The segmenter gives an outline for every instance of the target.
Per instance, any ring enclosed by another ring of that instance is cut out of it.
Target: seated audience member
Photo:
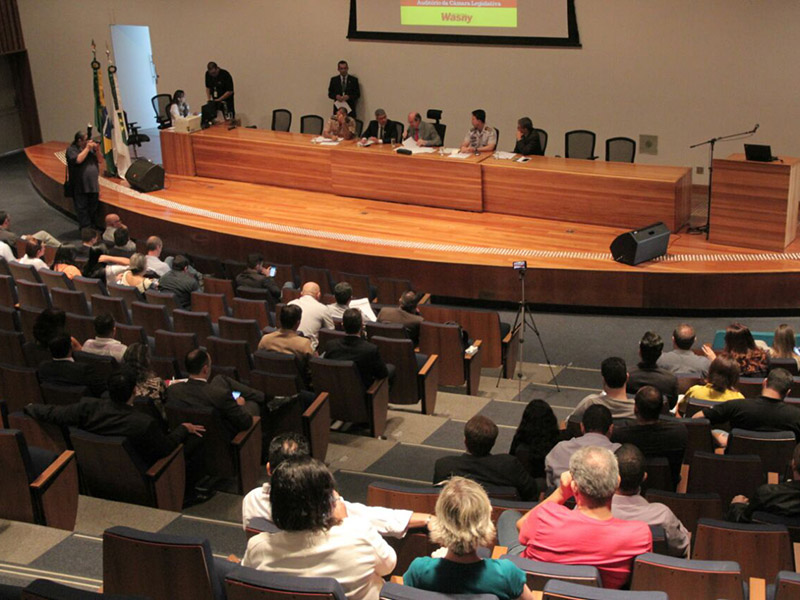
[[[615,518],[632,521],[641,521],[650,525],[664,528],[669,555],[681,558],[689,558],[689,533],[670,509],[662,503],[650,502],[640,495],[641,485],[647,479],[645,455],[633,444],[623,444],[615,453],[619,468],[620,484],[612,500],[611,511]]]
[[[0,242],[0,258],[6,260],[6,262],[15,261],[16,257],[11,247],[7,244],[3,242]]]
[[[104,281],[112,282],[116,281],[116,277],[128,268],[130,262],[129,258],[118,256],[111,256],[104,253],[105,251],[101,244],[90,249],[88,259],[82,270],[83,276],[93,278],[98,278]]]
[[[130,258],[128,269],[118,275],[117,280],[117,284],[125,285],[136,288],[140,293],[144,293],[148,289],[157,287],[157,280],[145,276],[146,270],[146,261],[145,256],[139,253],[134,253]]]
[[[378,600],[384,577],[393,571],[396,563],[396,553],[373,527],[364,520],[349,516],[347,509],[336,493],[334,479],[327,467],[321,462],[309,457],[299,457],[283,461],[273,472],[271,480],[270,501],[273,522],[281,531],[274,533],[262,533],[250,538],[241,564],[247,567],[305,577],[333,577],[339,582],[349,600]]]
[[[100,398],[106,390],[106,385],[92,364],[75,362],[72,356],[73,348],[70,336],[63,332],[54,336],[49,343],[49,347],[52,359],[41,362],[37,370],[41,383],[50,383],[65,386],[87,386],[89,396]]]
[[[81,228],[80,234],[81,238],[81,243],[74,249],[75,257],[88,260],[91,249],[98,244],[100,240],[100,233],[92,227]]]
[[[795,352],[796,342],[795,333],[792,327],[786,324],[781,324],[775,329],[773,344],[768,350],[769,358],[789,359],[793,359],[800,368],[800,356]]]
[[[64,333],[66,322],[66,313],[59,309],[44,309],[35,319],[32,332],[33,340],[25,343],[23,347],[27,363],[31,365],[38,365],[44,361],[48,361],[52,359],[49,347],[50,341],[55,337]],[[82,350],[81,342],[71,337],[72,350]]]
[[[160,258],[163,248],[163,241],[158,236],[149,236],[146,242],[146,272],[151,273],[158,277],[162,276],[170,271],[170,266]]]
[[[538,133],[534,128],[531,119],[527,117],[523,117],[518,120],[516,139],[516,143],[513,152],[517,154],[526,155],[543,155],[544,153],[541,147],[541,141]]]
[[[109,249],[115,246],[115,231],[120,228],[125,228],[118,214],[110,213],[105,216],[105,229],[102,236],[102,240]],[[137,249],[134,242],[128,240],[123,249],[133,252]]]
[[[613,452],[619,447],[620,443],[614,443],[610,441],[614,428],[612,414],[606,406],[601,404],[590,405],[583,414],[581,425],[582,435],[574,438],[557,443],[545,457],[546,486],[548,490],[554,489],[559,483],[561,474],[569,469],[569,464],[571,457],[578,449],[589,446],[607,448]]]
[[[407,118],[408,126],[403,135],[404,140],[410,138],[414,140],[419,146],[441,146],[442,142],[441,138],[434,125],[421,120],[421,115],[417,112],[410,112]]]
[[[660,416],[663,405],[663,398],[659,390],[651,385],[640,388],[635,397],[635,409],[636,423],[615,428],[611,437],[612,441],[619,443],[630,443],[636,445],[648,458],[665,457],[669,462],[673,483],[676,487],[680,479],[680,474],[684,453],[688,440],[688,432],[685,425],[678,420],[661,420]]]
[[[348,502],[339,496],[346,509],[348,517],[368,522],[383,536],[403,537],[409,528],[417,528],[426,527],[431,515],[427,513],[419,513],[408,510],[391,509]],[[309,448],[307,440],[301,435],[293,432],[278,434],[270,442],[266,467],[268,478],[285,460],[309,456]],[[254,518],[263,518],[269,522],[273,522],[270,501],[271,484],[269,480],[262,485],[252,490],[245,496],[242,504],[243,526],[246,530]]]
[[[352,297],[353,290],[351,285],[347,282],[340,282],[335,285],[334,290],[335,303],[327,305],[328,313],[331,319],[342,318],[345,312],[349,307],[349,303]]]
[[[334,329],[334,325],[326,306],[320,302],[321,292],[319,285],[313,282],[308,282],[303,285],[300,298],[291,301],[288,305],[295,305],[302,308],[302,313],[298,331],[310,340],[315,351],[318,344],[318,333],[321,328]]]
[[[742,495],[738,495],[734,497],[728,511],[727,518],[732,521],[739,522],[750,522],[754,512],[765,512],[780,517],[795,519],[800,518],[800,443],[794,449],[791,462],[792,474],[792,479],[775,484],[765,484],[758,487],[752,498],[748,498]]]
[[[26,240],[30,238],[37,239],[45,245],[56,248],[61,245],[58,239],[47,232],[43,230],[37,232],[29,235],[18,235],[10,230],[11,220],[10,214],[6,211],[0,209],[0,241],[4,242],[14,249],[18,239]]]
[[[89,353],[108,356],[112,356],[117,362],[122,362],[123,356],[127,350],[127,346],[114,338],[116,331],[116,322],[111,314],[106,313],[101,315],[96,316],[94,320],[95,338],[87,340],[83,345],[82,350]]]
[[[559,441],[559,430],[557,420],[550,405],[543,400],[535,399],[527,404],[510,446],[509,453],[518,458],[533,478],[537,480],[537,486],[540,491],[545,491],[545,458]]]
[[[533,600],[533,595],[526,583],[526,574],[511,561],[479,557],[477,551],[479,547],[492,547],[495,536],[495,527],[491,520],[492,509],[488,496],[481,486],[466,478],[454,477],[445,485],[436,502],[436,513],[430,524],[430,539],[448,550],[442,558],[420,557],[414,559],[403,576],[403,585],[449,595],[460,594],[493,594],[500,600]]]
[[[706,377],[710,363],[709,357],[696,355],[692,350],[696,337],[694,327],[684,323],[679,325],[672,333],[673,350],[661,354],[656,362],[658,367],[676,374],[687,376]]]
[[[766,376],[768,369],[768,354],[765,350],[758,347],[749,328],[740,323],[733,323],[726,328],[725,341],[725,346],[720,355],[735,360],[739,366],[741,377],[757,377]],[[707,344],[702,348],[711,361],[718,356]]]
[[[71,280],[76,276],[81,276],[81,271],[75,264],[75,252],[73,248],[69,246],[61,245],[56,251],[51,268],[53,271],[62,272]]]
[[[745,397],[736,389],[739,379],[739,368],[737,363],[731,359],[721,356],[712,361],[708,372],[707,383],[703,385],[694,385],[686,391],[682,404],[686,404],[690,398],[722,402],[734,399],[740,399]]]
[[[792,375],[784,369],[776,368],[769,372],[762,384],[762,392],[760,398],[747,398],[723,402],[709,408],[704,408],[694,414],[693,418],[707,417],[712,425],[729,422],[731,427],[755,431],[792,431],[800,443],[800,408],[783,402],[792,387]],[[727,446],[727,433],[714,431],[714,437],[722,447]]]
[[[632,418],[634,414],[634,401],[626,395],[626,384],[628,380],[628,374],[625,362],[621,357],[608,357],[601,364],[601,374],[603,381],[602,392],[585,396],[568,417],[567,420],[581,420],[584,412],[592,405],[599,404],[607,407],[611,412],[612,418]]]
[[[125,368],[108,377],[109,399],[92,399],[65,406],[30,404],[25,407],[25,413],[38,420],[66,427],[75,427],[97,435],[125,437],[142,460],[148,466],[171,453],[179,444],[184,443],[184,454],[187,458],[186,490],[189,494],[187,501],[193,496],[191,491],[199,476],[197,461],[192,459],[200,445],[200,438],[205,430],[203,426],[184,422],[165,434],[161,424],[156,419],[133,408],[134,392],[136,383],[134,375]]]
[[[258,253],[252,253],[247,255],[247,267],[236,276],[235,282],[237,287],[250,287],[267,290],[272,298],[273,302],[280,302],[282,293],[281,288],[269,274],[269,267],[265,267],[263,263],[264,260],[262,255]]]
[[[347,111],[343,106],[335,111],[335,113],[325,124],[322,135],[326,138],[333,139],[341,138],[345,140],[349,140],[354,138],[356,133],[356,125],[355,120],[347,115]]]
[[[167,418],[165,407],[167,394],[165,382],[152,370],[150,358],[150,350],[148,344],[134,343],[129,346],[123,355],[122,362],[135,376],[136,386],[134,394],[136,398],[145,399],[151,402],[166,423]]]
[[[481,415],[475,415],[464,426],[464,442],[467,452],[463,454],[446,456],[435,461],[433,481],[434,485],[442,482],[452,476],[461,476],[469,478],[483,485],[492,486],[505,486],[514,487],[522,500],[534,499],[537,491],[536,483],[516,457],[506,454],[490,454],[498,435],[498,426],[490,419]]]
[[[18,260],[19,263],[25,265],[32,265],[37,271],[48,268],[47,265],[42,258],[45,252],[44,244],[35,238],[31,238],[27,240],[25,250],[25,255]]]
[[[299,305],[289,304],[282,308],[280,315],[280,328],[276,331],[264,335],[259,342],[258,350],[263,350],[295,355],[301,373],[307,378],[308,368],[308,362],[311,357],[316,356],[316,352],[313,348],[310,340],[298,334],[297,330],[301,322],[303,310]]]
[[[626,521],[614,517],[611,510],[612,500],[620,480],[616,457],[609,449],[591,446],[579,449],[571,456],[569,470],[562,474],[559,487],[547,498],[519,519],[517,511],[505,511],[498,520],[498,543],[509,548],[509,552],[534,560],[564,564],[590,565],[599,568],[603,588],[618,589],[628,584],[635,556],[652,551],[652,536],[648,525],[639,521]],[[574,510],[564,506],[565,502],[574,496],[576,505]]]
[[[398,307],[383,307],[380,311],[377,317],[378,322],[383,323],[398,323],[403,325],[407,332],[415,347],[419,345],[419,332],[420,324],[424,319],[419,313],[417,306],[420,298],[415,291],[410,290],[403,293],[400,298]]]
[[[472,110],[472,118],[471,116],[472,127],[467,133],[461,145],[461,152],[494,152],[497,142],[497,133],[493,128],[485,125],[486,115],[484,110],[480,109]]]
[[[343,325],[346,336],[330,340],[325,349],[324,358],[335,360],[354,361],[365,389],[369,388],[375,380],[389,377],[389,371],[386,364],[381,357],[377,346],[361,337],[362,323],[361,312],[357,309],[348,308],[343,314]]]
[[[135,243],[129,239],[129,232],[126,226],[120,226],[114,231],[113,238],[113,245],[108,247],[107,254],[111,256],[126,258],[131,258],[136,251]]]
[[[260,415],[261,408],[264,404],[264,394],[223,375],[218,375],[209,383],[211,371],[211,357],[204,349],[200,348],[189,351],[184,359],[188,380],[174,383],[167,388],[167,401],[183,407],[208,408],[217,409],[231,436],[252,426],[252,417]],[[233,391],[240,394],[235,399]]]
[[[171,292],[175,297],[177,306],[182,309],[190,310],[191,306],[191,295],[193,291],[200,291],[200,285],[197,279],[188,272],[189,264],[188,259],[184,256],[178,255],[173,258],[171,269],[160,277],[158,281],[158,287],[161,292]]]
[[[657,387],[669,404],[670,409],[674,407],[677,401],[678,391],[677,377],[671,372],[656,366],[663,349],[663,339],[657,334],[648,330],[644,335],[639,344],[639,353],[641,360],[638,364],[636,369],[630,372],[627,384],[627,393],[635,394],[642,386],[649,385]]]
[[[370,142],[382,144],[385,143],[391,143],[392,140],[399,141],[398,135],[399,123],[389,120],[384,109],[379,108],[375,110],[375,120],[370,121],[361,139],[362,143]]]

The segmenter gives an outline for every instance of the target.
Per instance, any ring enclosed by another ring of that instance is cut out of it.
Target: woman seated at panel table
[[[187,102],[186,104],[185,92],[179,89],[173,93],[172,100],[169,106],[169,113],[173,122],[180,117],[185,118],[189,116],[190,112],[190,108]]]
[[[346,109],[342,107],[338,109],[334,115],[329,119],[325,126],[322,134],[325,138],[334,139],[341,138],[348,140],[355,138],[356,123],[354,119],[348,116]]]

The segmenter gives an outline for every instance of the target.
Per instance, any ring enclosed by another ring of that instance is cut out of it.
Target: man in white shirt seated
[[[118,363],[121,363],[127,346],[114,338],[116,331],[116,326],[114,318],[111,314],[106,313],[97,316],[94,320],[94,326],[96,337],[88,340],[83,344],[82,351],[98,355],[113,356]]]
[[[624,444],[615,451],[619,468],[620,484],[612,500],[611,510],[614,517],[620,519],[642,521],[649,525],[660,526],[664,528],[669,555],[681,558],[689,558],[689,535],[687,530],[670,509],[662,503],[649,502],[640,495],[641,485],[647,478],[645,456],[634,444]]]
[[[301,307],[302,311],[302,316],[298,331],[310,340],[314,350],[316,350],[318,345],[318,333],[321,328],[334,329],[333,321],[328,312],[328,308],[320,302],[321,292],[319,285],[314,282],[306,282],[303,286],[301,292],[301,297],[290,302],[289,305],[297,305]]]
[[[44,244],[40,241],[34,238],[29,238],[26,242],[26,246],[25,255],[21,257],[18,261],[21,264],[34,266],[37,271],[48,268],[47,264],[41,259],[45,252]]]
[[[146,242],[146,271],[154,273],[157,277],[161,277],[171,270],[170,265],[163,261],[160,257],[163,247],[163,243],[160,237],[154,236],[149,236]]]
[[[352,286],[347,282],[340,282],[335,285],[334,290],[335,303],[329,304],[327,305],[328,315],[333,319],[337,318],[341,319],[345,311],[349,308],[349,304],[353,294]]]
[[[403,537],[409,528],[425,527],[431,518],[430,514],[413,512],[409,510],[400,510],[368,506],[358,503],[348,502],[340,498],[345,506],[349,517],[366,520],[382,535],[390,535],[394,537]],[[281,462],[289,458],[309,455],[309,448],[304,436],[291,432],[277,435],[271,442],[268,451],[267,474],[271,475]],[[261,518],[272,524],[272,517],[270,499],[270,482],[268,481],[261,486],[252,490],[245,496],[242,505],[243,527],[246,529],[254,518]]]

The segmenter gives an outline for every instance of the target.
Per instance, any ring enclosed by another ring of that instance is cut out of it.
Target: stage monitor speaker
[[[132,188],[142,192],[150,192],[163,189],[165,174],[163,167],[143,158],[137,158],[128,169],[125,176]]]
[[[631,231],[620,235],[611,243],[610,250],[615,261],[631,265],[635,265],[666,254],[669,240],[670,231],[662,221],[640,229]]]

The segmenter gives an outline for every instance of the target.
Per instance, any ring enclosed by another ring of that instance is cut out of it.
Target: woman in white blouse
[[[170,106],[170,116],[173,121],[180,117],[187,117],[190,113],[190,108],[186,101],[184,91],[179,89],[174,92]]]

